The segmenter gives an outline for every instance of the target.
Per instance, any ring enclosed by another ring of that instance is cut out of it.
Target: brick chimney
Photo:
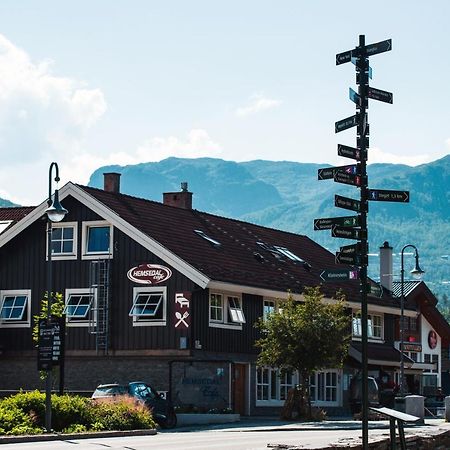
[[[104,190],[108,192],[116,193],[120,193],[120,178],[121,174],[119,173],[115,173],[111,172],[113,173],[104,173]]]
[[[380,282],[382,286],[392,292],[393,286],[393,257],[392,248],[386,240],[381,248],[380,246]]]
[[[177,192],[175,193],[171,192],[167,193],[163,193],[163,204],[191,210],[192,208],[192,193],[188,191],[188,182],[181,182],[181,192]]]

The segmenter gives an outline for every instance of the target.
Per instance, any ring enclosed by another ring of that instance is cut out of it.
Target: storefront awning
[[[368,364],[370,365],[385,366],[400,367],[400,351],[391,345],[385,344],[368,343]],[[349,355],[357,361],[361,363],[362,359],[362,342],[352,342],[349,351]],[[414,364],[418,364],[404,354],[404,364],[405,368],[411,368]]]

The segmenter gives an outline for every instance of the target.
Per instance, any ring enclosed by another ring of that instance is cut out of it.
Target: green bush
[[[84,397],[67,395],[60,396],[52,395],[52,428],[57,432],[69,433],[89,431],[147,429],[156,427],[151,413],[145,406],[126,396],[92,401],[92,400]],[[0,400],[0,434],[35,434],[44,432],[45,418],[45,394],[37,391],[31,392],[21,392],[13,396]]]

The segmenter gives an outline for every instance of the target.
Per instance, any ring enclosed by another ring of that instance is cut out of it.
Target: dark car
[[[353,414],[361,412],[362,396],[362,377],[358,374],[352,378],[350,385],[350,403],[351,413]],[[376,381],[373,377],[367,377],[368,387],[368,402],[369,406],[376,407],[380,407],[379,400],[379,392],[378,385]]]
[[[164,398],[153,388],[149,385],[143,382],[131,382],[126,385],[122,385],[117,383],[99,385],[91,396],[94,399],[105,398],[123,395],[127,395],[132,397],[143,403],[152,410],[154,420],[163,428],[172,428],[176,426],[177,422],[176,414],[173,407],[168,400]]]

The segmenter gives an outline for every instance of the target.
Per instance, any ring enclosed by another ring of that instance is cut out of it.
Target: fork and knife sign
[[[182,323],[184,324],[187,329],[189,326],[189,324],[184,320],[189,316],[189,312],[187,311],[185,311],[182,315],[179,311],[175,312],[175,315],[178,320],[178,322],[176,322],[175,327],[177,327]]]

